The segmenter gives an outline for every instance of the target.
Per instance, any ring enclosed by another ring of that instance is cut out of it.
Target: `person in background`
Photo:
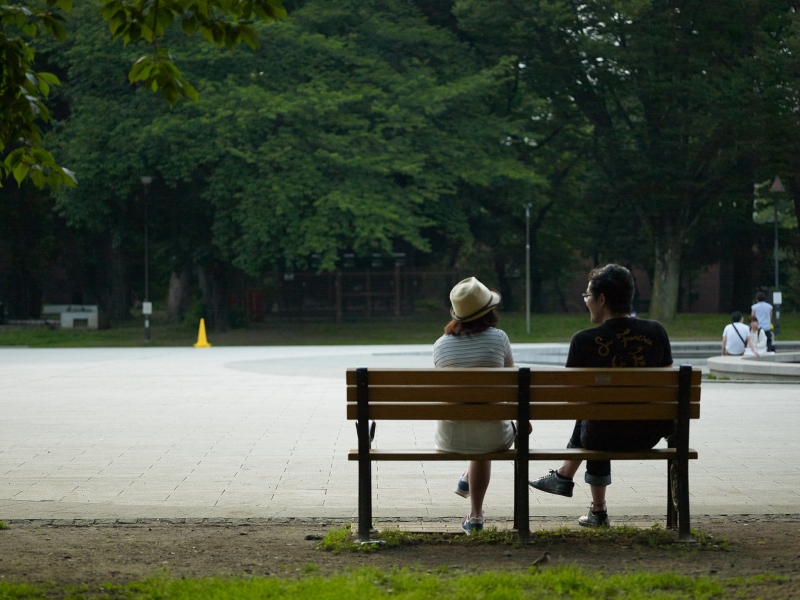
[[[501,301],[500,294],[490,290],[473,276],[459,282],[450,293],[452,320],[446,325],[443,336],[435,342],[433,350],[434,365],[438,368],[448,368],[513,367],[514,363],[509,340],[505,332],[496,328],[499,319],[495,309]],[[515,430],[511,421],[500,420],[496,421],[438,421],[435,436],[436,447],[444,451],[460,453],[490,452],[508,450],[514,442]],[[484,529],[483,502],[491,477],[491,461],[472,460],[458,482],[455,493],[470,499],[470,511],[461,522],[462,530],[467,534]]]
[[[767,346],[768,344],[766,332],[759,326],[759,319],[755,316],[750,316],[750,338],[752,342],[753,352],[756,356],[767,353]]]
[[[576,333],[571,340],[566,367],[668,367],[672,365],[671,347],[666,331],[657,321],[631,317],[634,288],[633,276],[627,268],[613,263],[590,271],[587,291],[582,295],[593,323],[598,326]],[[568,447],[616,451],[652,449],[661,439],[674,433],[675,423],[671,420],[636,421],[578,420],[575,425]],[[579,518],[579,525],[588,527],[609,526],[606,502],[606,488],[611,482],[611,463],[607,460],[588,460],[584,481],[590,485],[592,500],[588,514]],[[573,478],[582,463],[577,460],[566,460],[559,468],[540,478],[529,482],[533,489],[569,497],[573,495]]]
[[[747,347],[753,349],[753,343],[750,337],[750,330],[743,322],[742,312],[736,311],[731,314],[731,323],[726,326],[723,332],[722,345],[722,355],[740,356],[744,354]]]
[[[756,295],[756,303],[751,306],[751,316],[757,317],[759,326],[765,333],[767,340],[767,351],[774,352],[774,346],[773,333],[771,327],[771,322],[773,311],[773,306],[765,301],[766,296],[763,291],[759,291]]]

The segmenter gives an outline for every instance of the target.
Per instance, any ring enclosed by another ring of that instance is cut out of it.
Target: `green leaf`
[[[34,168],[30,172],[30,178],[32,182],[38,189],[42,189],[46,183],[46,178],[42,170]]]
[[[46,72],[40,72],[36,74],[39,79],[44,81],[51,85],[60,85],[61,83],[58,77],[52,73]]]
[[[198,23],[196,18],[193,13],[190,17],[184,17],[181,22],[181,26],[183,31],[186,35],[192,35],[196,32]]]
[[[19,186],[21,186],[22,182],[28,174],[30,167],[27,163],[20,161],[15,166],[12,171],[13,175]]]
[[[199,93],[188,81],[182,80],[182,89],[184,96],[194,101],[194,102],[198,102],[199,98]]]
[[[240,37],[242,41],[255,50],[259,44],[259,40],[257,32],[252,28],[248,26],[242,26],[240,29]]]

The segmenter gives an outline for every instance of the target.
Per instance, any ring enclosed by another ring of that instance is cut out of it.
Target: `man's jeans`
[[[592,438],[588,435],[586,427],[586,420],[576,422],[571,439],[568,444],[567,448],[582,448],[596,450],[623,451],[631,451],[651,449],[663,438],[651,434],[645,435],[630,435],[622,436]],[[608,486],[611,482],[611,463],[607,460],[587,460],[584,481],[590,485],[601,486]]]

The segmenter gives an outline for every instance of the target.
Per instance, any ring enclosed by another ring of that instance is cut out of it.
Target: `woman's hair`
[[[750,318],[750,323],[754,322],[758,322],[758,317],[757,317],[754,315],[753,314]]]
[[[445,327],[444,331],[445,335],[453,335],[457,336],[463,334],[468,335],[482,332],[497,325],[499,317],[496,311],[493,309],[486,314],[474,320],[465,322],[457,320],[451,320]]]
[[[619,314],[629,314],[632,310],[632,302],[635,289],[633,277],[630,271],[621,265],[609,264],[605,266],[593,269],[589,274],[589,290],[595,300],[602,292],[612,313]]]

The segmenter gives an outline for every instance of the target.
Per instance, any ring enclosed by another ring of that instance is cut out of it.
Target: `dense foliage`
[[[25,81],[28,112],[3,102],[4,175],[57,189],[49,195],[26,184],[14,193],[4,187],[0,211],[28,198],[55,204],[49,229],[59,241],[37,251],[54,255],[75,283],[75,296],[89,296],[123,319],[139,286],[145,204],[150,212],[148,220],[156,290],[184,297],[191,279],[222,313],[233,273],[245,273],[256,280],[269,270],[335,270],[345,255],[414,255],[416,265],[470,269],[501,289],[509,307],[519,307],[528,209],[534,310],[571,308],[564,286],[589,262],[617,261],[646,270],[653,286],[650,314],[670,320],[687,290],[680,286],[705,266],[719,262],[729,275],[722,304],[747,301],[755,288],[768,284],[770,227],[753,221],[753,185],[796,170],[798,129],[796,84],[797,12],[793,2],[758,0],[710,12],[702,1],[610,0],[584,3],[451,0],[310,0],[287,2],[288,19],[277,2],[142,2],[41,0],[38,11],[19,18],[20,4],[0,1],[4,32],[14,27],[28,61],[4,68],[2,94],[13,94],[12,78]],[[17,260],[15,229],[0,234],[0,271]],[[800,202],[800,183],[787,174],[788,192]],[[782,229],[782,247],[796,241],[790,229]],[[26,270],[32,280],[45,275],[35,264]],[[64,39],[60,42],[33,34],[43,30]],[[784,250],[784,264],[791,267],[793,254]],[[139,178],[154,177],[145,190]]]

